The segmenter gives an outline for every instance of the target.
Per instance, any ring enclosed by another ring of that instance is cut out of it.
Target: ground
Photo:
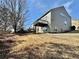
[[[5,36],[3,39],[1,35],[0,39],[1,37],[0,42],[0,48],[1,46],[0,51],[0,55],[1,59],[79,59],[79,38],[78,40],[79,36],[79,33],[65,33],[57,34],[59,33],[55,34],[51,34],[48,33],[44,34],[32,34],[18,35],[13,35],[15,34]]]

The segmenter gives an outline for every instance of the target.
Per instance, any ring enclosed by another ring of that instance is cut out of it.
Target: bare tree
[[[9,11],[10,15],[9,18],[10,16],[10,22],[13,27],[13,28],[15,32],[16,33],[19,28],[20,30],[23,26],[24,22],[24,16],[26,15],[24,15],[26,12],[26,0],[3,0],[4,3],[6,7]]]
[[[8,18],[9,15],[8,10],[2,2],[1,1],[0,10],[0,18],[1,24],[0,24],[2,29],[3,29],[5,32],[7,28]]]

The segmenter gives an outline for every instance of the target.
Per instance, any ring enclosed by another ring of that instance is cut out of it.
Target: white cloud
[[[61,6],[58,4],[62,1],[61,0],[57,0],[53,5],[52,7],[55,8]]]
[[[41,1],[37,0],[30,0],[32,6],[33,4],[34,6],[35,7],[43,12],[44,12],[44,11],[46,7]]]
[[[71,14],[72,10],[71,8],[70,10],[70,7],[73,3],[75,1],[71,0],[63,4],[59,4],[63,1],[59,0],[53,5],[54,9],[55,7],[64,6],[69,14]]]
[[[72,10],[70,7],[73,3],[75,1],[71,0],[68,0],[68,2],[62,3],[60,2],[64,2],[62,0],[58,0],[53,3],[52,4],[51,8],[55,8],[61,6],[65,6],[65,7],[69,14],[71,14]],[[43,12],[47,11],[44,9],[48,9],[46,8],[47,6],[43,3],[45,2],[41,2],[38,0],[31,0],[29,1],[33,4],[32,5],[34,4],[36,8],[37,8]],[[51,0],[51,1],[52,1],[53,0]],[[50,1],[50,3],[51,3],[51,2]],[[50,6],[49,5],[49,7],[50,7]]]
[[[73,3],[75,1],[72,0],[64,4],[65,7],[69,14],[72,12],[72,8],[71,10],[70,7]]]
[[[39,2],[38,1],[35,5],[36,7],[42,11],[44,11],[46,7],[43,3]]]

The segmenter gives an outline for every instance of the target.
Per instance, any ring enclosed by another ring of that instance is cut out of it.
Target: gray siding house
[[[36,33],[41,33],[48,32],[52,33],[53,32],[61,32],[70,31],[71,23],[71,16],[69,15],[64,7],[65,6],[60,6],[62,7],[58,7],[50,10],[37,20],[33,23],[34,28],[36,31]]]

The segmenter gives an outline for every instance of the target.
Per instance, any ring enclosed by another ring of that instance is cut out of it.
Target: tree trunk
[[[18,32],[17,31],[17,24],[16,21],[13,27],[14,29],[14,33]]]
[[[4,30],[6,33],[6,29],[7,25],[5,21],[5,23]]]
[[[18,32],[16,31],[17,29],[16,28],[16,24],[14,27],[14,33]]]

